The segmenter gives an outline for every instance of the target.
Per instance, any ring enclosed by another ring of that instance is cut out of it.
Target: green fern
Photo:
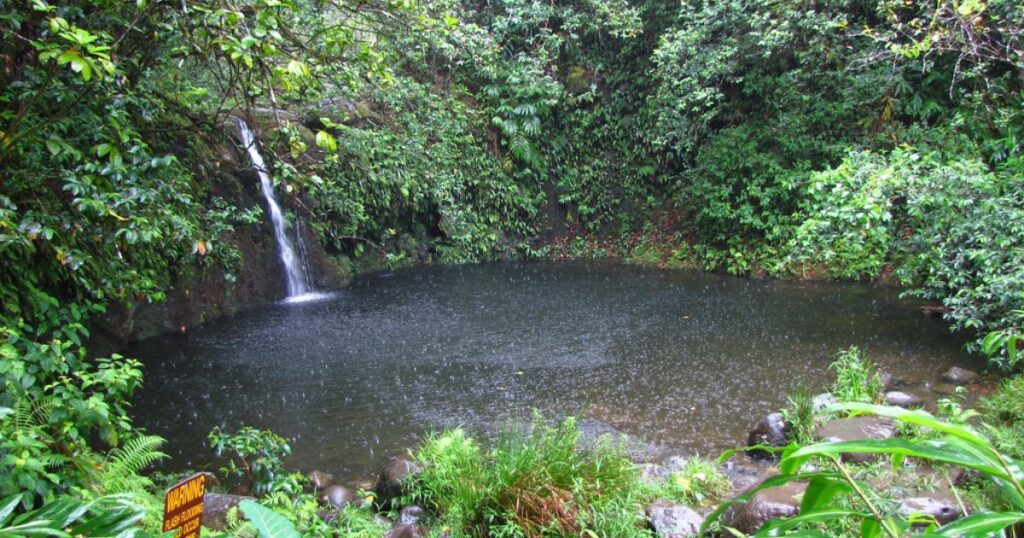
[[[55,397],[43,397],[39,398],[28,398],[17,400],[13,409],[13,425],[16,430],[20,431],[24,431],[41,427],[48,423],[53,410],[60,404],[60,400]]]
[[[104,491],[108,493],[136,492],[145,491],[153,487],[152,480],[140,474],[142,470],[167,456],[158,450],[165,440],[160,437],[151,435],[142,435],[129,440],[122,446],[111,451],[107,456],[100,470],[95,477],[96,484]]]

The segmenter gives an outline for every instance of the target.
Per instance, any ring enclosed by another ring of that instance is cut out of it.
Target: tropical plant
[[[16,538],[30,536],[39,536],[63,538],[82,537],[105,537],[128,538],[148,536],[137,526],[145,514],[145,510],[134,502],[133,495],[120,494],[101,497],[90,501],[62,495],[40,507],[19,512],[17,507],[32,503],[32,495],[17,495],[0,500],[0,538]]]
[[[291,476],[284,472],[282,459],[292,452],[287,440],[269,430],[261,430],[250,427],[244,427],[233,433],[225,433],[218,426],[208,436],[212,448],[218,457],[226,457],[229,463],[220,469],[228,478],[240,481],[242,486],[257,494],[267,493],[276,489],[281,482],[290,480]]]
[[[749,500],[757,492],[797,480],[808,481],[809,485],[802,499],[799,516],[770,522],[757,532],[757,536],[779,536],[790,532],[807,533],[819,524],[841,520],[857,520],[861,522],[859,535],[865,538],[884,536],[896,538],[908,532],[914,524],[927,524],[926,536],[988,536],[1024,521],[1024,462],[1002,453],[987,439],[969,426],[940,421],[925,411],[860,403],[843,403],[831,407],[834,412],[865,413],[891,418],[903,423],[933,430],[938,436],[922,439],[904,439],[898,438],[817,443],[800,447],[793,445],[784,452],[780,464],[780,475],[767,479],[758,486],[722,505],[705,520],[704,528],[717,521],[731,505]],[[888,512],[869,496],[870,486],[853,478],[846,464],[842,463],[840,455],[853,452],[891,455],[894,467],[899,468],[907,458],[954,465],[978,471],[1010,500],[1013,509],[1001,512],[977,512],[942,526],[918,517],[908,518]],[[829,464],[830,469],[805,473],[804,468],[812,459]],[[841,506],[840,497],[849,497],[851,506]]]
[[[286,518],[252,500],[244,500],[238,504],[240,509],[244,514],[246,518],[251,521],[257,531],[260,538],[297,538],[300,536],[291,522]]]

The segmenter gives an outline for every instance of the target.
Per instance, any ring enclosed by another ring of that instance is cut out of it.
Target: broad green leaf
[[[282,516],[271,510],[251,500],[243,500],[239,505],[246,518],[250,520],[259,533],[260,538],[299,538],[299,534],[292,523]]]
[[[821,476],[817,476],[811,480],[806,491],[803,496],[801,502],[801,513],[808,513],[828,505],[837,494],[848,492],[852,490],[851,485],[843,480],[834,479]]]
[[[860,453],[893,454],[906,457],[916,457],[959,465],[978,470],[986,474],[998,476],[1007,476],[997,461],[984,453],[975,451],[972,444],[958,443],[956,439],[946,439],[919,441],[892,438],[881,440],[864,440],[823,443],[802,447],[784,457],[780,465],[780,471],[784,474],[789,474],[798,469],[809,459],[814,456],[837,456],[847,453]]]
[[[321,149],[334,154],[337,150],[337,143],[334,137],[326,131],[321,130],[316,132],[316,145]]]
[[[982,445],[988,445],[988,442],[969,427],[943,422],[924,410],[910,410],[892,406],[857,403],[840,403],[829,407],[828,411],[853,411],[897,419],[902,422],[923,426],[945,433]]]
[[[1001,531],[1007,527],[1024,521],[1024,512],[1003,512],[999,513],[984,513],[974,514],[960,519],[946,525],[930,533],[921,536],[927,537],[935,537],[986,536],[994,534],[1001,536]]]

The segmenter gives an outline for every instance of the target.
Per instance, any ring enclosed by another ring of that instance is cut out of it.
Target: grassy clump
[[[732,492],[732,484],[728,477],[724,475],[713,461],[697,457],[686,459],[679,469],[673,471],[664,485],[660,496],[678,502],[691,505],[708,503],[713,500],[724,498]]]
[[[876,403],[880,401],[882,393],[882,382],[877,373],[876,365],[872,362],[857,347],[853,346],[839,353],[836,360],[828,367],[836,372],[836,377],[831,392],[840,402]]]
[[[787,406],[781,411],[787,429],[787,433],[791,441],[801,445],[808,444],[814,441],[815,419],[816,414],[812,395],[805,390],[798,390],[787,396]]]
[[[996,392],[979,400],[979,406],[984,416],[994,427],[989,431],[993,442],[999,450],[1015,458],[1024,458],[1024,397],[1024,375],[1018,375],[1014,377],[1004,380]]]
[[[427,437],[416,456],[426,467],[412,485],[411,498],[435,514],[443,525],[450,528],[455,536],[483,536],[506,537],[553,535],[650,536],[642,525],[641,504],[651,496],[638,482],[638,468],[625,456],[622,449],[605,438],[587,450],[580,446],[580,431],[574,418],[568,418],[554,426],[537,418],[529,432],[503,435],[492,449],[487,450],[459,428]]]

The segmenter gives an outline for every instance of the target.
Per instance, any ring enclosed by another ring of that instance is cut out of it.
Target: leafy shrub
[[[261,430],[249,427],[244,427],[234,433],[225,433],[219,427],[212,430],[208,437],[215,454],[219,457],[228,457],[228,464],[220,470],[230,479],[238,480],[251,491],[258,494],[266,493],[278,489],[292,477],[283,471],[282,459],[291,453],[291,449],[286,439],[268,430]]]
[[[856,347],[851,347],[845,351],[838,353],[836,360],[828,367],[836,372],[836,377],[831,392],[839,401],[848,402],[877,403],[881,397],[882,383],[876,371],[876,366]]]
[[[1011,330],[1020,324],[1024,295],[1024,246],[1018,239],[1024,231],[1024,190],[1020,178],[993,172],[980,160],[903,147],[886,154],[850,152],[838,167],[811,175],[793,233],[786,243],[787,262],[791,267],[820,264],[842,278],[875,278],[892,265],[899,280],[910,287],[909,294],[940,301],[950,310],[945,316],[955,330],[968,330],[982,335],[994,330]],[[978,351],[980,342],[974,342],[969,349]],[[1005,348],[995,358],[1005,358]]]

